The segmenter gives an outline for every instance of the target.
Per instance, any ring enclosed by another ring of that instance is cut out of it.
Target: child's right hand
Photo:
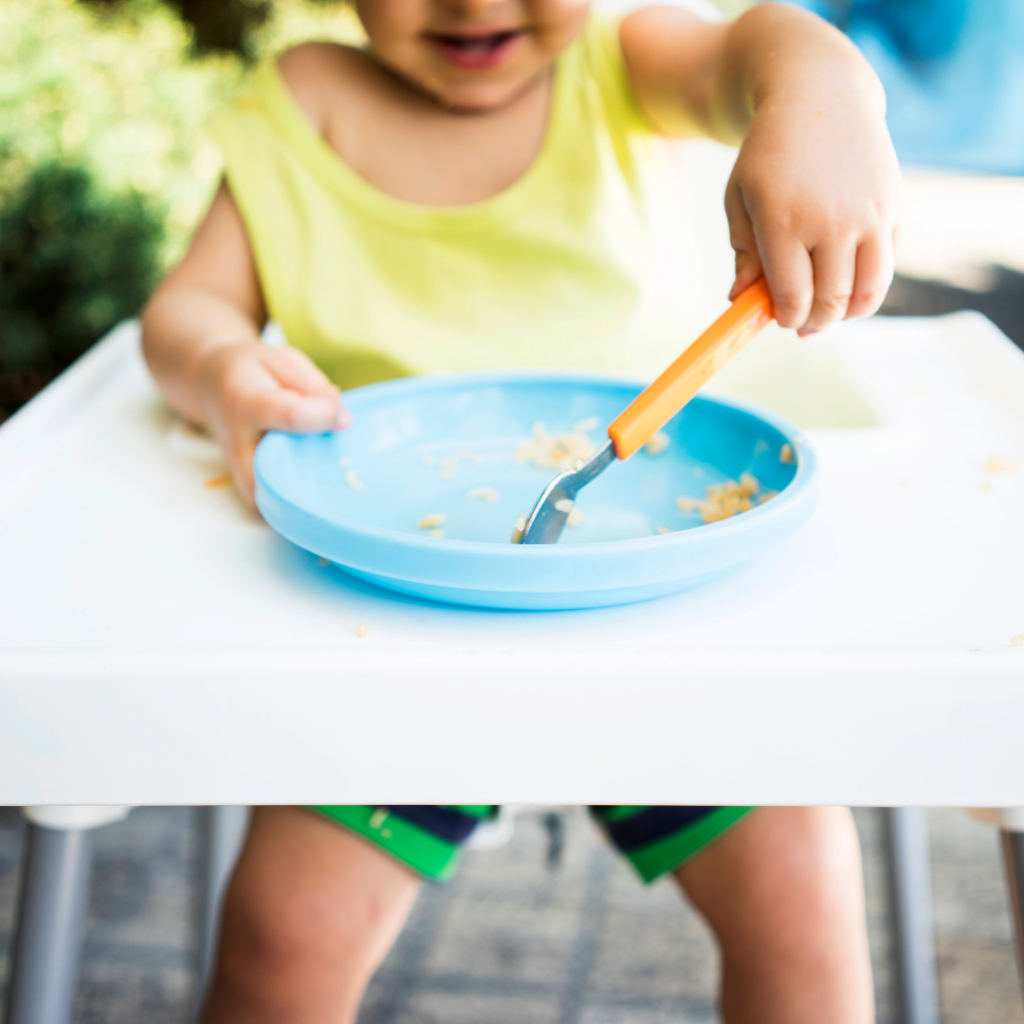
[[[294,433],[313,433],[345,428],[351,421],[351,415],[341,402],[339,391],[304,353],[290,347],[269,347],[252,341],[215,346],[202,360],[197,372],[198,398],[206,422],[223,449],[229,469],[240,494],[248,504],[254,505],[253,459],[256,446],[266,430],[279,430]]]

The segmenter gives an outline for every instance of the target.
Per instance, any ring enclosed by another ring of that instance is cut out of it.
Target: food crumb
[[[422,455],[420,460],[422,465],[425,467],[432,467],[434,464],[434,458],[430,453],[426,453]]]
[[[357,626],[356,633],[356,637],[362,638],[368,636],[369,632],[368,628],[365,623],[361,623]]]
[[[472,500],[497,501],[500,496],[499,491],[492,487],[482,486],[473,488],[466,493],[466,498]]]
[[[345,474],[345,480],[349,487],[357,491],[363,491],[363,483],[359,478],[355,470],[349,469]]]
[[[435,539],[443,539],[445,535],[443,530],[439,529],[433,529],[428,532],[428,536]]]
[[[1024,646],[1024,632],[1016,635],[1010,639],[1010,645],[1014,647],[1020,647]]]
[[[986,482],[981,485],[981,490],[984,491],[989,492],[993,490],[993,487],[991,483]]]
[[[795,461],[793,449],[791,445],[786,443],[781,446],[779,457],[779,461],[785,464],[789,464]]]
[[[718,484],[714,484],[707,487],[704,501],[686,496],[677,499],[676,506],[682,512],[687,513],[699,511],[705,524],[719,521],[754,508],[752,499],[757,498],[759,504],[772,497],[778,492],[767,492],[759,497],[761,483],[751,474],[746,472],[740,475],[739,481],[728,480]]]
[[[580,510],[574,507],[569,513],[565,524],[569,527],[576,527],[582,524],[585,518],[585,514]]]
[[[519,543],[526,529],[526,516],[520,516],[516,522],[514,529],[511,536],[511,543]]]
[[[209,478],[204,482],[204,486],[209,489],[214,489],[223,487],[232,483],[232,476],[228,473],[225,473]]]
[[[348,456],[344,456],[339,459],[339,465],[343,468],[347,468],[351,466],[351,460]]]
[[[573,500],[566,498],[556,501],[554,506],[556,510],[566,513],[571,513],[574,506]]]
[[[377,808],[369,820],[368,825],[371,829],[378,830],[388,818],[389,812],[382,808]]]
[[[530,437],[522,442],[513,453],[513,461],[517,464],[531,463],[541,468],[551,468],[561,471],[580,467],[576,464],[587,461],[594,455],[595,449],[589,438],[582,431],[576,430],[553,436],[549,434],[544,423],[539,421],[533,425]]]
[[[999,456],[993,456],[987,464],[984,471],[989,474],[1002,474],[1016,471],[1016,463],[1011,459]]]
[[[671,533],[672,531],[662,526],[658,526],[656,529],[656,533],[659,535],[663,535]]]
[[[659,430],[644,446],[644,451],[651,456],[657,456],[663,453],[670,445],[670,437],[664,432]]]
[[[446,513],[442,512],[435,512],[424,515],[417,523],[418,528],[425,529],[435,528],[441,526],[446,521]]]
[[[322,556],[317,558],[317,564],[322,567],[327,567],[331,564],[329,560]]]
[[[457,467],[455,458],[446,458],[441,461],[440,476],[441,479],[451,479],[456,475]]]

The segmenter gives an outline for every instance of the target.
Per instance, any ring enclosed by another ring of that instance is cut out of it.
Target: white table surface
[[[203,486],[221,467],[183,446],[142,365],[134,326],[121,328],[0,430],[0,804],[463,803],[911,804],[1024,805],[1024,648],[1010,642],[1024,631],[1024,355],[976,313],[932,320],[874,321],[838,329],[812,351],[834,355],[879,413],[876,425],[808,431],[821,459],[821,501],[810,523],[784,547],[701,589],[640,605],[582,612],[504,614],[421,603],[362,585],[282,540],[243,507],[230,489]],[[1017,472],[985,474],[992,456],[1015,460]]]

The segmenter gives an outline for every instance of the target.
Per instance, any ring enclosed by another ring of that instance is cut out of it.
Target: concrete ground
[[[716,954],[705,927],[668,882],[645,888],[600,840],[583,811],[569,812],[561,865],[548,866],[548,832],[539,814],[520,817],[512,843],[495,851],[471,852],[453,883],[425,888],[405,933],[374,979],[359,1024],[704,1024],[715,1020]],[[96,866],[74,1024],[184,1024],[193,1018],[196,970],[196,814],[188,808],[141,808],[123,822],[97,832]],[[943,1024],[1024,1024],[997,833],[954,810],[937,810],[930,813]],[[893,1022],[888,901],[882,860],[879,811],[856,811],[863,850],[880,1024]],[[0,973],[6,974],[24,828],[16,810],[0,809]]]

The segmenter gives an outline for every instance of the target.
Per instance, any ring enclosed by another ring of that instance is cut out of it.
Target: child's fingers
[[[893,245],[887,240],[873,234],[861,243],[856,255],[856,277],[851,301],[847,313],[848,318],[872,315],[878,309],[885,297],[893,278],[894,268],[894,260]]]
[[[801,327],[801,334],[810,334],[845,318],[853,292],[856,263],[856,243],[852,241],[828,239],[815,247],[812,256],[814,275],[814,296],[806,322]]]
[[[229,470],[240,495],[248,505],[255,507],[254,490],[254,473],[253,464],[255,449],[259,439],[259,434],[245,428],[234,431],[221,442]]]
[[[765,275],[772,297],[775,317],[780,326],[790,328],[801,328],[806,323],[814,293],[814,281],[811,257],[804,244],[795,235],[778,233],[776,237],[761,239],[760,251]]]
[[[762,276],[763,270],[752,223],[738,183],[734,179],[729,182],[725,197],[725,204],[730,232],[730,242],[735,252],[735,278],[729,293],[729,301],[733,300],[744,290]]]
[[[272,390],[263,390],[250,396],[246,419],[262,431],[279,430],[291,433],[313,433],[330,431],[338,427],[339,409],[337,395],[327,397],[304,395],[285,388],[277,388]]]
[[[338,398],[338,389],[306,355],[298,350],[290,347],[276,348],[268,347],[263,354],[263,360],[265,364],[284,386],[306,395]]]
[[[342,429],[351,424],[351,415],[342,402],[339,390],[305,354],[296,349],[289,348],[267,349],[264,358],[266,366],[282,385],[305,396],[328,399],[334,403],[334,419],[328,428],[313,427],[309,429]]]

